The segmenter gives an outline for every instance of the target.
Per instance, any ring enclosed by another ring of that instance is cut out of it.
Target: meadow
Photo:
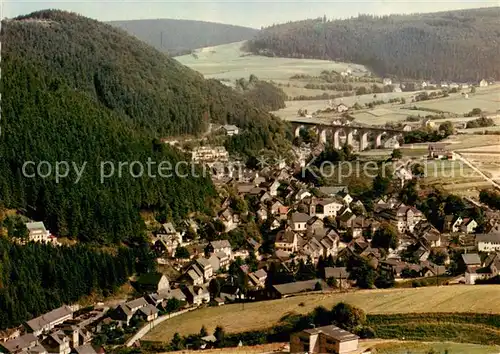
[[[247,78],[252,74],[263,80],[273,81],[287,80],[294,75],[299,74],[317,76],[324,70],[341,72],[349,68],[355,73],[362,75],[370,72],[362,65],[322,60],[282,58],[275,58],[255,55],[242,51],[241,48],[244,42],[238,42],[223,45],[198,49],[194,54],[175,57],[180,63],[200,72],[207,78],[214,78],[222,80],[229,80],[233,81],[242,77]]]
[[[455,114],[462,115],[469,112],[474,108],[479,108],[484,111],[491,113],[494,113],[500,110],[500,89],[498,85],[494,85],[483,88],[477,88],[476,93],[470,94],[467,100],[460,94],[451,94],[449,97],[432,100],[418,102],[414,104],[419,107],[453,113]]]
[[[450,286],[360,291],[341,293],[310,294],[283,299],[241,304],[231,304],[218,307],[206,307],[163,322],[146,335],[145,340],[158,341],[169,341],[177,331],[186,335],[192,333],[198,333],[202,325],[206,326],[209,332],[213,331],[217,325],[222,325],[228,332],[235,333],[269,328],[277,324],[284,315],[293,313],[304,314],[311,312],[316,306],[324,306],[330,308],[339,302],[343,301],[359,307],[370,314],[420,313],[429,312],[464,312],[487,313],[500,313],[500,287],[493,285],[483,285],[481,286]]]
[[[375,345],[375,349],[374,354],[406,354],[410,353],[415,354],[427,354],[432,350],[438,354],[444,353],[447,349],[449,354],[495,354],[500,353],[500,346],[484,346],[472,344],[446,342],[442,343],[424,342],[390,342]]]

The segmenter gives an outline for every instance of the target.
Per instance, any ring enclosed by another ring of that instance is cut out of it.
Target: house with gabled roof
[[[500,275],[500,253],[491,253],[479,266],[477,263],[477,259],[474,261],[474,266],[468,266],[465,275],[465,284],[475,284],[478,279],[489,279]]]
[[[193,305],[201,305],[201,304],[210,302],[210,294],[208,288],[204,286],[182,286],[181,289],[184,293],[188,302]]]
[[[280,251],[289,254],[298,252],[298,235],[294,231],[289,228],[284,229],[286,230],[282,230],[277,233],[274,246],[276,251]]]
[[[25,326],[28,332],[33,333],[38,336],[44,333],[48,332],[56,326],[68,320],[73,319],[73,313],[72,309],[68,306],[65,305],[61,307],[44,314],[38,317],[32,319],[26,322]]]
[[[70,354],[71,350],[70,344],[70,340],[63,331],[57,331],[51,333],[45,338],[41,341],[42,346],[50,353],[65,354]]]
[[[326,217],[336,217],[338,212],[341,210],[344,205],[343,203],[333,198],[312,198],[309,202],[309,216],[316,216],[322,219]]]
[[[300,232],[306,232],[307,228],[307,223],[311,218],[310,216],[304,213],[299,212],[295,212],[290,215],[289,220],[289,224],[292,229],[292,230]]]
[[[0,344],[0,350],[6,350],[6,353],[32,353],[47,354],[47,352],[39,342],[37,337],[32,333],[28,333]]]
[[[140,276],[137,282],[137,285],[140,290],[148,292],[158,292],[168,290],[170,289],[169,279],[163,274],[158,272],[153,272],[151,273],[147,273]]]
[[[345,212],[337,218],[339,223],[339,226],[344,229],[349,229],[356,218],[356,215],[350,211],[347,211]]]
[[[158,318],[158,314],[159,312],[157,308],[151,304],[149,304],[144,307],[140,308],[135,314],[135,316],[137,316],[147,322],[150,322]]]
[[[227,240],[217,240],[215,241],[211,241],[208,245],[206,250],[209,254],[222,252],[226,254],[231,260],[232,258],[232,252],[233,254],[231,243]]]
[[[228,232],[238,227],[240,220],[239,215],[234,213],[232,209],[228,207],[226,209],[219,213],[219,219],[223,224],[225,228],[225,231]]]
[[[178,246],[182,246],[183,244],[182,234],[176,230],[175,226],[170,222],[162,224],[161,229],[156,235],[153,239],[153,243],[156,249],[164,252],[168,252],[169,254],[173,254],[175,250]]]
[[[472,218],[464,218],[460,226],[460,231],[464,233],[469,234],[474,233],[478,225],[478,223]]]

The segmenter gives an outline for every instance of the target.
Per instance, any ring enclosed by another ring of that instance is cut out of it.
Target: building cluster
[[[5,341],[0,340],[0,353],[19,354],[86,354],[105,353],[102,348],[95,349],[91,344],[93,337],[101,331],[102,320],[106,314],[106,309],[97,309],[80,313],[76,311],[68,306],[63,306],[40,316],[32,319],[26,322],[23,327],[14,331],[13,334],[5,338]]]
[[[353,256],[364,258],[374,269],[391,273],[396,280],[411,278],[445,276],[451,261],[449,251],[452,238],[468,237],[475,240],[475,247],[478,252],[488,253],[500,251],[500,242],[498,238],[498,226],[492,217],[485,234],[475,234],[479,222],[473,218],[456,215],[447,215],[440,231],[429,222],[422,211],[413,206],[406,205],[397,197],[385,196],[373,201],[369,213],[361,200],[357,200],[350,194],[347,186],[314,187],[295,178],[292,167],[275,166],[262,168],[258,171],[245,171],[243,178],[227,178],[218,187],[233,190],[237,197],[246,200],[250,206],[248,211],[235,210],[230,197],[223,198],[218,212],[214,219],[220,222],[224,228],[220,235],[245,226],[251,214],[262,230],[273,236],[272,253],[261,251],[262,240],[249,237],[245,246],[235,250],[227,240],[191,243],[189,259],[184,260],[180,269],[182,275],[175,282],[190,304],[196,305],[214,300],[219,304],[241,298],[233,279],[228,274],[229,267],[237,257],[245,259],[253,252],[259,261],[258,269],[253,272],[243,268],[249,288],[263,290],[266,286],[266,279],[270,263],[275,262],[290,272],[299,261],[315,265],[322,259],[348,259]],[[345,267],[327,267],[324,278],[273,286],[267,297],[283,297],[296,292],[313,291],[318,282],[323,290],[329,286],[320,282],[333,278],[339,286],[354,286]],[[174,257],[176,247],[187,244],[182,242],[182,236],[169,223],[157,237],[162,249]],[[397,232],[398,245],[394,248],[384,249],[374,246],[373,239],[379,230],[389,227]],[[468,273],[466,283],[475,283],[471,279],[484,279],[498,275],[494,256],[491,262],[474,269],[476,273]],[[210,298],[208,286],[213,278],[223,279],[228,288],[223,290],[217,299]],[[393,182],[401,186],[414,177],[406,167],[399,167],[394,174]],[[434,254],[442,254],[444,258],[436,264]],[[435,147],[434,152],[440,154],[442,150]]]

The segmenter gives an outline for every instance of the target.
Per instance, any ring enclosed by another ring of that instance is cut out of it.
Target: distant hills
[[[206,131],[209,123],[236,124],[243,132],[230,140],[227,146],[231,151],[246,154],[263,149],[278,150],[283,147],[285,125],[265,110],[285,104],[278,93],[275,100],[261,103],[256,89],[266,90],[266,97],[277,92],[257,83],[244,92],[238,92],[215,80],[205,80],[201,75],[126,33],[109,25],[68,12],[47,10],[4,21],[2,28],[2,112],[0,144],[0,200],[4,207],[25,210],[30,218],[43,221],[55,235],[77,238],[81,241],[101,243],[131,242],[145,235],[145,226],[139,215],[140,210],[152,211],[160,220],[177,220],[194,211],[211,212],[210,203],[215,194],[210,178],[158,177],[157,165],[166,160],[172,165],[190,158],[160,142],[160,138],[173,135],[200,134]],[[25,161],[48,161],[52,167],[52,174],[46,178],[28,178],[22,174]],[[66,161],[70,166],[88,164],[79,180],[73,168],[67,178],[57,181],[53,174],[56,161]],[[120,161],[129,163],[119,178],[117,169],[107,180],[101,180],[101,165],[105,161],[117,166]],[[137,165],[130,173],[132,162],[141,162],[144,169],[149,158],[156,163],[152,171],[156,178],[152,178]]]
[[[254,39],[248,42],[248,49],[256,54],[285,57],[326,59],[351,62],[365,65],[381,76],[396,76],[400,78],[466,81],[476,82],[482,79],[500,79],[499,55],[500,51],[500,7],[406,15],[395,15],[379,17],[364,15],[352,19],[330,21],[325,18],[314,19],[271,26],[260,31]]]
[[[181,55],[188,53],[193,50],[202,47],[213,46],[241,41],[251,39],[258,33],[257,29],[239,26],[200,21],[188,20],[160,19],[153,19],[149,20],[112,21],[107,23],[125,30],[139,39],[151,45],[160,51],[167,52],[172,56]]]

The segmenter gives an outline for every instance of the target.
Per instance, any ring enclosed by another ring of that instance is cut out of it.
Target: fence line
[[[197,309],[197,307],[192,307],[176,312],[168,314],[161,316],[154,320],[146,324],[136,333],[124,344],[128,347],[132,346],[137,340],[139,340],[157,325],[168,319],[178,316],[191,311]]]

